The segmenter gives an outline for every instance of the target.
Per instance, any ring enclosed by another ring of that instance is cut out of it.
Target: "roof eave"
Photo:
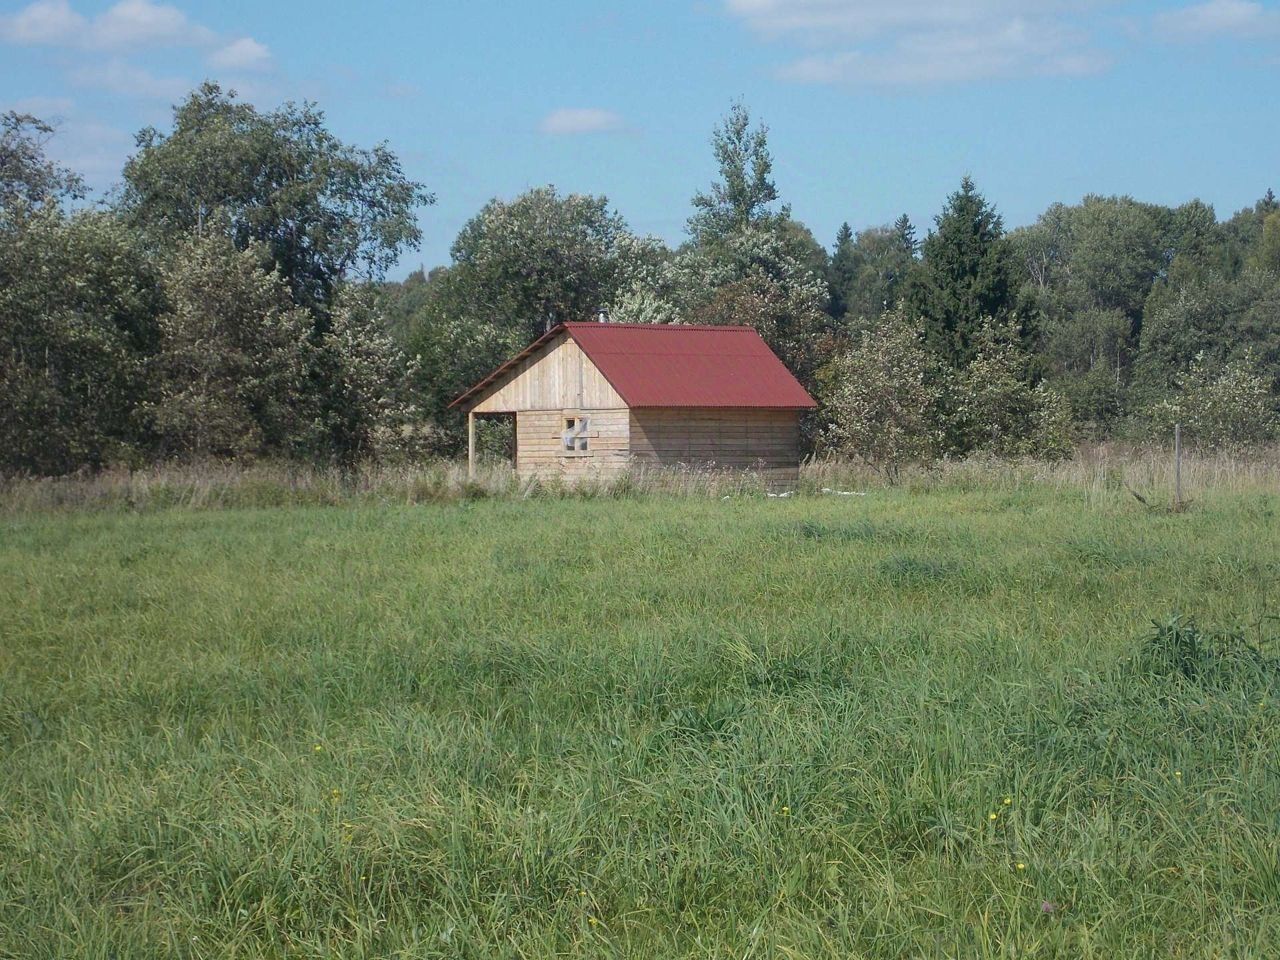
[[[722,403],[648,403],[628,404],[629,409],[715,409],[738,410],[784,410],[803,411],[817,409],[818,405],[814,400],[806,404],[744,404]]]

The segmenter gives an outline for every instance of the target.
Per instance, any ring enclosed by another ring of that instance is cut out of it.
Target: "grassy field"
[[[0,957],[50,957],[1274,957],[1280,954],[1280,674],[1263,649],[1280,630],[1280,498],[1261,489],[1201,494],[1186,513],[1146,509],[1126,493],[1065,485],[937,483],[930,489],[870,489],[866,496],[541,498],[220,509],[10,510],[0,528]]]

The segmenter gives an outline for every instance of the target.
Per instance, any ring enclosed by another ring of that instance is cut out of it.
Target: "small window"
[[[585,452],[589,450],[589,417],[565,417],[565,427],[562,437],[565,452]]]

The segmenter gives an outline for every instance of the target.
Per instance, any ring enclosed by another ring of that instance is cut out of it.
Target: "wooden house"
[[[664,466],[758,471],[775,480],[794,480],[799,464],[799,418],[816,403],[754,330],[748,327],[591,323],[566,323],[553,329],[460,396],[451,405],[468,412],[469,468],[474,469],[476,416],[514,416],[514,464],[518,475],[568,480],[619,473],[635,466]]]

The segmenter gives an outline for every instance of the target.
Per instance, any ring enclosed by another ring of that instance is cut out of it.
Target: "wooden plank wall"
[[[625,406],[612,409],[564,409],[524,411],[516,413],[516,470],[520,476],[571,481],[590,476],[610,476],[625,471],[628,466],[630,420]],[[566,417],[588,416],[590,433],[587,452],[565,455],[562,438]]]
[[[777,479],[794,478],[799,471],[799,412],[790,410],[701,408],[697,409],[638,409],[630,411],[631,457],[635,463],[698,468],[755,469]]]
[[[623,400],[575,342],[566,334],[562,334],[512,370],[473,408],[476,413],[535,411],[558,411],[562,409],[616,409],[625,407]]]

